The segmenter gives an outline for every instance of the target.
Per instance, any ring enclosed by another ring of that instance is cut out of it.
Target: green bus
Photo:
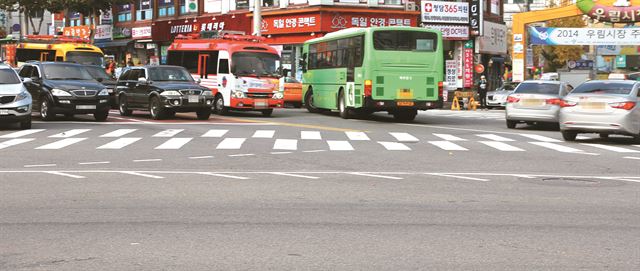
[[[444,64],[441,33],[436,30],[411,27],[373,27],[371,28],[352,28],[330,33],[323,37],[310,40],[304,43],[301,63],[303,74],[303,102],[308,111],[314,113],[331,110],[339,110],[341,118],[349,118],[359,115],[366,115],[378,111],[388,111],[397,121],[411,121],[416,117],[417,111],[442,107],[442,100]]]

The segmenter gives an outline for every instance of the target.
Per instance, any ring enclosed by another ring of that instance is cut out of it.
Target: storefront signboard
[[[152,29],[152,37],[154,41],[171,41],[175,36],[180,35],[192,34],[199,33],[203,31],[218,31],[223,30],[238,31],[246,33],[250,33],[251,27],[251,22],[250,18],[236,14],[235,18],[231,15],[218,15],[220,16],[208,17],[199,17],[196,22],[189,20],[186,24],[184,20],[172,21],[170,24],[169,21],[156,21]]]
[[[143,26],[145,27],[140,27],[132,28],[132,38],[136,39],[149,38],[152,36],[152,30],[151,26]]]
[[[111,40],[112,38],[112,25],[99,25],[97,26],[96,27],[94,37],[95,40]]]
[[[417,19],[411,14],[378,14],[347,12],[323,12],[319,13],[304,13],[292,15],[272,16],[267,15],[263,16],[262,31],[263,34],[287,34],[302,33],[325,32],[331,32],[343,29],[357,27],[396,26],[417,26]]]
[[[464,25],[436,25],[428,24],[423,27],[427,28],[441,30],[444,40],[469,40],[469,27]]]
[[[89,26],[75,26],[73,27],[64,27],[63,30],[63,35],[65,36],[78,37],[86,39],[90,38],[91,31],[90,30]]]
[[[470,19],[469,20],[469,24],[471,29],[472,35],[477,36],[483,36],[483,24],[484,24],[482,8],[485,0],[470,0],[470,4],[469,8],[470,12],[469,15]]]
[[[464,87],[467,88],[471,88],[473,85],[473,49],[471,48],[465,48],[464,51]]]
[[[448,89],[454,89],[456,88],[457,80],[457,72],[458,74],[457,67],[457,61],[455,60],[446,60],[445,67],[446,65],[446,77],[445,81],[447,82]]]
[[[429,23],[460,23],[465,24],[469,23],[469,3],[465,2],[455,2],[433,1],[423,1],[421,7],[421,14],[422,22]]]
[[[113,39],[120,39],[131,38],[131,32],[132,32],[130,28],[122,27],[113,27],[112,32]]]
[[[640,44],[640,28],[637,27],[633,28],[558,28],[532,27],[528,30],[531,38],[530,42],[535,45],[636,45]]]
[[[480,53],[488,54],[503,55],[507,55],[507,29],[506,25],[486,21],[484,24],[484,35],[475,40],[479,41],[478,42],[478,49]]]

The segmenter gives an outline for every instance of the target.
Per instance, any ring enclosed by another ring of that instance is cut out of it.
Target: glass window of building
[[[175,5],[174,7],[175,0],[158,0],[158,16],[160,17],[171,16],[175,15]]]
[[[137,3],[136,8],[137,6],[136,15],[136,20],[141,21],[146,20],[150,20],[152,19],[153,11],[153,1],[151,0],[138,0]]]
[[[118,5],[116,9],[117,11],[117,20],[120,22],[124,22],[131,21],[132,19],[131,11],[132,7],[131,4],[125,4],[121,5]]]
[[[206,0],[204,3],[204,11],[207,13],[218,13],[222,12],[222,0]]]
[[[250,3],[250,1],[248,0],[237,0],[236,3],[236,10],[249,9]]]

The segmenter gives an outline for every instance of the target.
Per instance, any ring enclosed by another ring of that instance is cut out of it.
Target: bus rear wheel
[[[340,91],[339,99],[338,104],[340,115],[343,119],[348,119],[353,118],[354,114],[353,113],[353,109],[348,108],[346,105],[345,101],[344,92],[342,91]]]
[[[324,111],[318,108],[313,105],[314,99],[313,95],[313,91],[311,89],[306,92],[304,99],[305,108],[311,113],[320,113]]]
[[[413,121],[417,115],[417,110],[415,109],[405,109],[403,110],[398,110],[394,112],[393,113],[394,119],[397,121],[406,122]]]

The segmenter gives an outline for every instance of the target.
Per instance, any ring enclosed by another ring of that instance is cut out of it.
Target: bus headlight
[[[60,97],[68,97],[72,96],[69,92],[59,89],[55,89],[55,88],[51,90],[52,95]]]
[[[274,93],[272,98],[275,99],[283,99],[284,97],[283,93],[281,92],[278,92]]]
[[[235,98],[240,98],[238,99],[245,98],[246,96],[245,92],[241,91],[234,91],[232,96]]]
[[[98,94],[98,96],[104,96],[109,95],[109,93],[108,89],[102,89]]]

